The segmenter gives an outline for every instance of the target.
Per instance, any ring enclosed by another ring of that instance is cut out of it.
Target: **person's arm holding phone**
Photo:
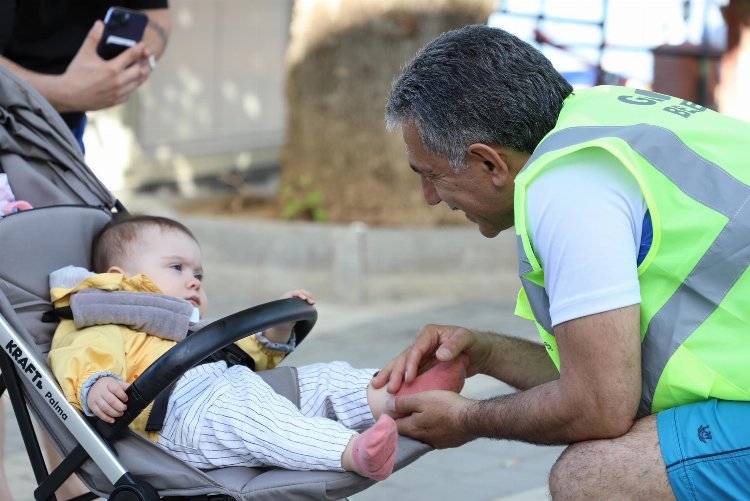
[[[91,29],[77,53],[63,74],[47,74],[31,71],[0,55],[0,65],[4,66],[28,82],[48,100],[56,110],[62,113],[76,111],[92,111],[106,108],[125,102],[131,93],[147,79],[154,66],[148,62],[152,54],[157,57],[163,53],[170,28],[168,9],[145,9],[141,11],[150,18],[143,36],[143,41],[129,48],[111,60],[104,60],[97,53],[97,47],[104,32],[104,23],[98,20]]]
[[[103,32],[103,22],[97,21],[88,34],[81,47],[63,74],[58,75],[38,73],[27,69],[1,56],[0,63],[28,82],[38,91],[61,113],[73,111],[91,111],[110,107],[126,101],[130,93],[143,83],[149,75],[148,67],[137,63],[141,60],[148,61],[148,50],[142,42],[128,49],[117,57],[109,61],[103,60],[95,51]]]

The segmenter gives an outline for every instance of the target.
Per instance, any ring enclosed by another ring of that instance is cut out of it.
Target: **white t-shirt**
[[[600,149],[587,149],[551,164],[530,186],[527,195],[527,218],[532,247],[545,272],[545,286],[550,302],[550,313],[553,326],[568,320],[635,304],[641,302],[637,272],[637,261],[646,207],[644,198],[634,178],[612,155]]]

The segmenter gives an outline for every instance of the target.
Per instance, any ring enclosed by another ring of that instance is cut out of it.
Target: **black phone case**
[[[105,18],[104,32],[97,48],[97,53],[104,59],[108,60],[115,57],[127,49],[137,44],[141,39],[145,30],[149,18],[141,12],[120,7],[113,7],[108,12]]]

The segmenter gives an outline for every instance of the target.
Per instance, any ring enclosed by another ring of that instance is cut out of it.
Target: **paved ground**
[[[287,359],[287,363],[293,365],[342,359],[360,367],[379,367],[410,342],[421,325],[432,322],[458,324],[474,328],[504,331],[527,337],[535,337],[532,326],[512,315],[512,304],[515,290],[499,283],[497,292],[491,295],[466,293],[436,296],[427,293],[394,299],[382,298],[357,303],[321,298],[318,305],[319,320],[313,332],[300,349]],[[383,500],[430,500],[495,501],[500,500],[535,501],[548,499],[546,478],[550,468],[562,449],[558,447],[541,447],[518,443],[480,440],[457,449],[431,452],[389,479],[353,497],[354,501]],[[16,501],[31,501],[34,482],[13,417],[8,415],[5,465]],[[244,299],[237,294],[247,285],[210,282],[206,283],[212,302],[212,314],[223,315],[236,310]],[[509,388],[490,379],[477,377],[468,382],[463,392],[466,397],[480,398],[508,392]],[[206,268],[210,277],[211,266],[227,266],[226,262],[219,263],[219,257],[207,257]],[[432,278],[439,277],[442,270],[434,269]]]

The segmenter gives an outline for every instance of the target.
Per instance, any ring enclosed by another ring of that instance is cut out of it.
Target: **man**
[[[131,93],[147,79],[152,69],[150,61],[161,56],[165,48],[170,28],[167,0],[125,0],[116,4],[100,1],[62,0],[12,0],[0,2],[0,63],[28,82],[38,91],[59,111],[83,149],[82,138],[86,123],[85,112],[106,108],[125,102]],[[142,11],[150,18],[142,42],[109,61],[102,60],[95,51],[103,31],[102,20],[110,5],[118,5]]]
[[[466,352],[470,359],[469,374],[487,374],[517,387],[519,392],[476,402],[444,391],[393,398],[392,409],[407,416],[398,421],[399,431],[440,448],[458,446],[479,437],[520,440],[542,444],[570,444],[551,471],[550,489],[554,499],[750,499],[746,472],[750,470],[750,385],[748,329],[750,317],[750,206],[750,176],[745,153],[750,126],[683,100],[651,92],[618,87],[601,87],[573,92],[571,87],[537,50],[504,31],[483,26],[471,26],[442,35],[425,47],[403,70],[393,85],[386,108],[387,125],[401,128],[411,168],[420,176],[425,202],[463,211],[488,239],[515,225],[522,285],[516,312],[536,321],[543,344],[446,325],[425,325],[413,345],[378,373],[373,384],[393,392],[427,366]]]

